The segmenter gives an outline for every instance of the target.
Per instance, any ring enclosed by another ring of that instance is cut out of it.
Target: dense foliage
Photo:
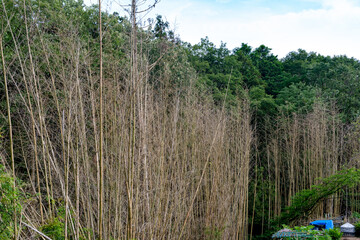
[[[16,213],[19,217],[22,207],[22,202],[21,195],[18,188],[14,188],[14,179],[9,176],[5,171],[3,166],[0,165],[0,224],[0,239],[9,239],[13,236],[14,230],[14,216]]]
[[[354,227],[355,225],[355,235],[356,237],[360,237],[360,222],[356,222],[358,223],[355,223]]]
[[[227,89],[229,89],[229,102],[233,104],[236,97],[244,95],[244,89],[248,89],[253,108],[260,116],[270,116],[284,111],[288,113],[305,113],[310,112],[315,101],[321,101],[327,104],[336,104],[343,120],[349,122],[354,121],[359,115],[360,102],[358,100],[360,96],[359,75],[360,63],[357,59],[341,56],[327,57],[300,49],[298,51],[289,53],[284,59],[280,59],[271,53],[271,49],[263,45],[254,49],[246,44],[231,51],[227,49],[224,43],[218,48],[205,37],[199,44],[187,46],[190,61],[199,75],[199,82],[206,85],[210,90],[216,102],[221,102]]]
[[[279,222],[284,223],[291,223],[292,221],[301,219],[301,218],[309,215],[319,203],[322,200],[327,198],[342,189],[346,187],[352,187],[357,186],[360,182],[360,169],[348,169],[337,172],[338,173],[324,179],[321,179],[321,184],[312,186],[311,189],[306,189],[299,192],[292,198],[291,205],[285,208],[285,210],[279,218]]]
[[[98,6],[86,7],[81,0],[3,0],[0,9],[0,39],[4,47],[0,76],[0,162],[10,170],[10,133],[3,77],[7,75],[14,137],[15,172],[17,177],[27,183],[18,189],[13,187],[14,180],[4,168],[0,168],[0,238],[11,238],[14,233],[14,212],[27,217],[22,220],[53,239],[95,239],[98,235],[98,219],[104,215],[104,233],[111,239],[136,237],[140,239],[245,239],[251,235],[256,239],[266,239],[282,224],[318,216],[346,214],[360,209],[356,194],[359,182],[358,159],[360,133],[360,61],[344,56],[325,56],[299,49],[280,59],[266,46],[262,45],[254,48],[244,43],[231,51],[224,43],[217,47],[207,36],[195,45],[183,42],[176,36],[162,16],[158,16],[144,28],[139,22],[135,32],[130,17],[114,13],[101,12],[103,32],[102,59],[104,87],[104,113],[99,111],[100,76]],[[101,131],[104,131],[105,167],[104,200],[105,212],[99,214],[100,190],[99,144]],[[20,198],[20,189],[30,195],[31,202],[25,208]],[[32,238],[40,237],[31,229],[21,230],[19,236]],[[339,235],[335,230],[326,234],[336,240]],[[104,115],[104,128],[100,129],[100,117]]]

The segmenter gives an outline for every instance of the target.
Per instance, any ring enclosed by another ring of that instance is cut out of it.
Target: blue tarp
[[[315,226],[314,230],[325,229],[333,229],[334,227],[333,221],[331,220],[317,220],[312,222],[309,224]]]

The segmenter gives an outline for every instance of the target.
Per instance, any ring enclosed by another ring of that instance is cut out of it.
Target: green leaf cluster
[[[344,56],[336,56],[332,57],[319,55],[313,52],[307,52],[301,49],[289,53],[285,58],[281,59],[271,53],[271,48],[262,45],[254,49],[245,43],[231,51],[223,43],[218,47],[207,38],[202,38],[199,44],[186,46],[190,62],[198,74],[200,84],[206,86],[216,103],[222,103],[226,94],[230,104],[237,104],[234,100],[245,97],[244,89],[248,90],[251,104],[256,116],[260,119],[282,113],[308,113],[316,102],[320,102],[326,105],[336,104],[343,122],[350,122],[360,116],[360,61]]]
[[[360,237],[360,222],[358,222],[354,224],[355,228],[355,235],[356,237]]]
[[[339,191],[345,187],[353,187],[360,183],[360,169],[350,168],[352,169],[342,170],[338,172],[338,173],[326,178],[322,179],[320,184],[312,186],[310,189],[306,189],[299,192],[292,198],[291,205],[285,208],[278,220],[281,223],[290,223],[296,220],[298,220],[307,216],[313,211],[319,202],[328,197]]]
[[[40,229],[42,233],[54,240],[63,240],[65,237],[65,207],[62,205],[57,208],[56,212],[56,216],[53,217],[47,220],[46,223],[41,226]],[[93,236],[93,231],[83,227],[83,228],[80,229],[80,234],[79,239],[84,240],[88,238],[84,236]],[[74,235],[73,234],[69,228],[68,229],[68,238],[71,239],[75,239]],[[71,221],[75,223],[75,220],[72,216]]]
[[[18,188],[14,188],[14,179],[7,173],[5,171],[4,167],[0,165],[0,239],[11,239],[14,233],[14,217],[16,213],[18,217],[19,216],[22,208],[21,203],[21,195]]]
[[[339,239],[338,236],[340,235],[340,240],[342,235],[342,234],[339,229],[332,229],[320,231],[321,230],[313,230],[314,226],[310,225],[306,226],[295,226],[292,228],[284,224],[283,223],[283,228],[289,229],[296,232],[305,233],[308,235],[311,235],[312,238],[310,238],[311,239],[318,240],[337,240]],[[291,237],[290,238],[286,238],[292,240],[298,239],[300,238]],[[309,238],[307,237],[308,240]],[[333,237],[334,235],[334,239]]]
[[[326,234],[330,236],[331,238],[331,240],[341,240],[341,239],[343,235],[343,234],[340,230],[339,228],[333,228],[335,229],[331,229],[325,230]]]

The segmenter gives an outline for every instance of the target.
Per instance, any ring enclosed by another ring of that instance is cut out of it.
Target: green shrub
[[[356,222],[358,223],[355,223],[354,227],[355,225],[355,235],[356,237],[360,237],[360,222]]]
[[[326,232],[331,238],[331,240],[341,240],[341,238],[343,234],[340,230],[339,228],[336,228],[332,229],[326,230]]]
[[[222,239],[222,235],[224,230],[224,228],[213,227],[209,227],[205,229],[206,240],[207,239],[212,240],[218,240]]]
[[[56,210],[56,217],[54,217],[50,219],[48,219],[46,223],[40,227],[41,232],[52,239],[53,240],[63,240],[65,237],[65,207],[61,204]],[[83,240],[88,239],[87,235],[93,236],[94,234],[92,230],[85,228],[81,228],[80,233],[79,240]],[[74,236],[70,226],[68,226],[68,238],[70,239],[74,239]],[[72,216],[73,212],[71,210],[70,213],[71,222],[74,222],[75,220]]]
[[[321,240],[332,240],[332,239],[329,235],[325,234],[323,235],[315,236],[314,239]]]
[[[358,219],[360,219],[360,213],[359,213],[355,211],[355,212],[352,213],[352,217]]]
[[[60,240],[65,239],[64,222],[62,221],[58,218],[53,218],[46,224],[41,227],[41,231],[47,236],[54,240]]]
[[[4,168],[0,164],[0,239],[12,239],[14,232],[14,220],[15,212],[20,217],[21,208],[20,199],[21,201],[20,193],[17,188],[14,188],[14,179],[10,175],[5,172]]]
[[[282,225],[283,227],[294,231],[303,232],[313,236],[312,237],[311,239],[318,240],[330,240],[337,239],[335,240],[341,239],[342,233],[337,228],[336,230],[334,229],[322,231],[318,230],[311,230],[315,227],[311,225],[307,226],[295,226],[294,228],[290,228],[290,227],[286,225]],[[340,234],[340,238],[336,238],[336,237],[338,233]],[[289,240],[294,240],[299,238],[289,238]],[[334,239],[332,236],[331,234],[330,236],[330,231],[335,237]]]
[[[47,220],[46,224],[42,225],[40,229],[43,233],[49,237],[54,240],[61,240],[65,238],[65,207],[61,204],[56,210],[56,217]],[[70,235],[70,231],[68,231],[68,236]]]

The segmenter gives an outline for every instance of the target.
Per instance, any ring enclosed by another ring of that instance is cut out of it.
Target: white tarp
[[[355,233],[355,226],[349,223],[344,223],[346,224],[341,225],[340,230],[341,228],[341,232],[346,233]]]

